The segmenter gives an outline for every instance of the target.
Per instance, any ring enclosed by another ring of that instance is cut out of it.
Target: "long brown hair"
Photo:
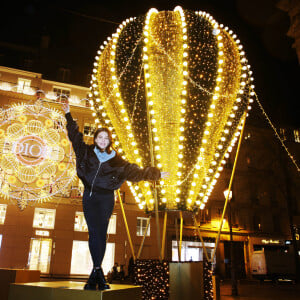
[[[99,128],[95,131],[94,136],[94,144],[101,152],[105,152],[104,151],[108,153],[109,154],[111,153],[113,149],[112,145],[112,141],[113,141],[111,132],[108,128],[104,127],[100,128]],[[101,133],[102,132],[106,132],[108,134],[109,142],[108,146],[104,150],[102,149],[97,145],[95,141],[99,133]]]

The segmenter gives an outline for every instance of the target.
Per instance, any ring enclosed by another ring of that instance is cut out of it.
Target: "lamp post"
[[[225,190],[224,192],[225,200],[228,196],[228,219],[230,235],[230,254],[231,274],[231,278],[232,292],[232,296],[237,296],[238,294],[237,282],[235,268],[235,261],[234,256],[233,239],[232,229],[231,214],[231,201],[230,201],[232,198],[232,191]],[[229,197],[228,194],[228,192],[229,193]]]

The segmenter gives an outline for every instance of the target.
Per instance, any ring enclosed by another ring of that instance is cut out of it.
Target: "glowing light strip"
[[[185,123],[184,115],[186,111],[185,107],[187,103],[186,99],[187,95],[187,91],[188,65],[188,45],[187,26],[183,9],[179,5],[173,10],[180,12],[181,20],[183,44],[182,47],[183,47],[182,70],[183,78],[181,96],[181,116],[180,120],[181,124],[182,124],[180,128],[181,134],[179,138],[181,143],[179,144],[178,165],[178,171],[177,175],[178,177],[176,193],[177,194],[175,200],[178,204],[180,201],[179,196],[181,192],[180,188],[181,182],[183,164],[182,161],[183,156],[182,152],[184,147],[182,143],[184,143],[184,135],[183,137],[184,128],[183,124]]]
[[[204,191],[200,192],[199,195],[204,201],[200,204],[200,208],[203,209],[217,181],[223,168],[220,164],[224,164],[227,162],[223,157],[228,158],[229,154],[232,150],[238,138],[237,138],[240,134],[240,130],[243,128],[240,124],[234,134],[229,146],[223,156],[222,160],[220,160],[218,166],[216,161],[212,161],[212,165],[211,165],[209,170],[212,170],[213,167],[217,165],[217,172],[214,173],[213,180],[209,182],[209,187]],[[246,86],[245,80],[247,77],[246,71],[248,70],[248,76],[253,80],[250,76],[251,74],[249,70],[251,66],[246,66],[247,61],[242,50],[243,47],[240,45],[238,46],[240,57],[241,57],[240,61],[242,66],[241,68],[242,72],[241,77],[239,94],[241,95],[244,94],[244,89]],[[237,97],[235,107],[234,105],[231,112],[228,117],[233,119],[235,118],[235,113],[238,109],[238,105],[242,104],[241,102],[241,98]],[[221,137],[221,142],[226,142],[226,133],[227,135],[232,124],[232,122],[229,118],[229,120],[224,128],[225,135]],[[232,36],[233,41],[236,37],[236,35],[232,35],[231,29],[228,34]],[[219,157],[220,154],[216,151],[215,156]],[[238,44],[241,42],[239,40],[235,40],[236,44]],[[248,105],[248,111],[252,107]],[[252,100],[248,98],[248,103]],[[226,26],[225,31],[229,30]],[[241,123],[245,122],[244,118]],[[220,143],[219,147],[222,145]]]
[[[126,128],[128,132],[129,130],[128,136],[132,139],[131,144],[135,148],[136,144],[131,129],[130,121],[126,113],[120,93],[118,89],[118,84],[122,76],[126,70],[128,65],[131,60],[136,49],[140,41],[140,38],[138,41],[133,52],[119,78],[117,78],[115,70],[115,52],[117,41],[122,29],[129,23],[136,19],[134,17],[122,22],[118,28],[116,33],[112,35],[112,38],[108,37],[106,42],[105,40],[103,44],[97,52],[98,55],[95,57],[96,61],[94,65],[93,73],[91,83],[91,87],[92,93],[88,96],[93,97],[94,95],[96,103],[92,100],[91,101],[92,109],[95,110],[94,104],[96,104],[100,110],[103,110],[101,118],[104,118],[105,126],[106,126],[111,122],[107,115],[107,113],[103,111],[104,109],[104,104],[100,97],[97,82],[97,78],[98,72],[97,68],[99,64],[99,57],[102,53],[102,49],[103,50],[111,45],[111,51],[110,53],[111,57],[110,61],[111,65],[110,72],[111,70],[111,79],[113,83],[113,88],[110,93],[106,100],[107,101],[114,96],[120,98],[118,102],[120,111],[123,116],[123,121],[127,122]],[[136,202],[139,203],[140,209],[146,204],[147,198],[146,201],[142,201],[143,195],[139,189],[138,185],[134,185],[127,181],[127,183],[134,197]],[[118,139],[113,127],[110,126],[109,128],[113,133],[112,135],[115,141],[115,144],[118,152],[122,153],[123,149],[119,146],[120,142]],[[136,161],[139,165],[141,162],[141,157],[136,157]],[[138,150],[134,149],[133,153],[138,156]],[[148,196],[150,192],[151,194],[148,183],[148,189],[146,193]],[[93,112],[93,116],[96,116],[96,112]],[[99,123],[99,119],[96,119],[96,123]],[[123,158],[126,157],[124,153]],[[99,124],[98,127],[102,127]]]
[[[203,16],[208,19],[211,23],[218,42],[218,64],[219,64],[215,90],[213,97],[213,101],[210,107],[210,111],[208,114],[208,118],[213,118],[214,114],[214,110],[216,106],[219,95],[220,86],[222,83],[222,76],[223,70],[222,65],[224,61],[223,58],[223,48],[222,35],[220,34],[220,30],[216,21],[207,13],[199,12],[198,15]],[[216,178],[218,178],[223,168],[216,160],[213,160],[208,170],[209,173],[205,175],[205,181],[208,183],[203,183],[198,195],[202,201],[196,199],[196,204],[201,206],[199,207],[203,209],[208,199],[208,197],[211,193],[213,187],[217,181]],[[191,185],[190,194],[190,198],[194,199],[188,199],[188,203],[191,207],[195,200],[197,196],[195,192],[196,187],[198,186],[197,181],[199,177],[198,172],[202,169],[200,163],[197,163],[196,168],[194,175],[194,179]],[[223,147],[222,143],[227,140],[226,136],[229,132],[229,129],[232,124],[233,123],[229,120],[226,125],[224,131],[224,135],[221,136],[218,147],[221,151]],[[211,121],[209,119],[207,123],[206,122],[207,127],[204,132],[204,137],[201,144],[206,144],[207,138],[210,134],[209,129],[211,125]],[[244,72],[241,77],[242,78],[240,90],[241,95],[243,92],[243,88],[247,85],[243,80],[247,76]],[[228,116],[233,119],[235,116],[235,112],[239,106],[235,105],[232,111]],[[199,162],[203,161],[202,155],[206,149],[203,146],[200,150],[200,154],[198,158]],[[240,60],[242,64],[247,61],[244,56]],[[221,155],[216,150],[215,155],[217,159]],[[244,51],[240,51],[240,56],[244,55]],[[222,159],[222,164],[226,163],[226,161]],[[239,45],[238,49],[240,50],[243,48]],[[228,148],[232,148],[233,142],[231,142],[231,146]],[[240,43],[238,40],[236,44]],[[229,33],[232,34],[232,31]],[[223,27],[222,25],[219,27]],[[213,178],[211,177],[213,174]]]
[[[179,137],[178,152],[178,165],[176,174],[177,178],[172,179],[178,184],[173,185],[167,184],[164,188],[165,181],[161,180],[160,184],[161,184],[162,203],[171,202],[174,199],[167,199],[165,195],[167,190],[168,197],[173,197],[175,191],[176,195],[175,202],[180,203],[180,188],[182,172],[181,169],[183,166],[182,160],[183,156],[182,152],[184,147],[181,143],[184,141],[184,137],[182,133],[184,132],[184,124],[185,120],[183,116],[185,112],[186,97],[187,93],[186,87],[187,83],[188,69],[187,59],[188,55],[187,50],[188,47],[187,42],[187,31],[184,13],[181,7],[176,7],[174,11],[179,12],[180,16],[182,32],[182,62],[178,71],[182,72],[182,85],[180,95],[180,111],[179,120],[181,124],[178,129],[179,129],[181,133]],[[147,92],[147,97],[148,107],[150,107],[150,112],[152,128],[152,132],[154,137],[154,150],[157,151],[161,150],[159,143],[161,142],[161,138],[157,135],[158,131],[155,125],[157,121],[155,117],[156,112],[153,108],[155,105],[152,95],[148,59],[148,47],[149,37],[154,38],[151,33],[149,27],[149,22],[152,14],[157,13],[157,10],[151,9],[147,14],[145,23],[144,32],[145,40],[144,38],[145,46],[143,49],[144,54],[143,57],[145,72],[145,77]],[[162,167],[160,154],[156,154],[155,156],[157,163],[158,168]],[[172,189],[175,188],[173,192],[169,189]]]
[[[197,190],[196,190],[199,185],[201,178],[200,173],[203,168],[203,157],[205,150],[204,146],[206,145],[211,135],[210,128],[214,115],[214,111],[216,106],[218,102],[219,96],[220,86],[222,82],[222,75],[223,71],[222,67],[223,61],[223,51],[222,36],[220,33],[220,29],[218,28],[218,24],[209,14],[205,13],[196,13],[196,15],[202,16],[206,18],[211,24],[213,28],[213,32],[216,36],[216,40],[218,41],[218,67],[217,71],[218,73],[216,81],[215,91],[212,97],[212,103],[210,106],[210,110],[208,114],[208,120],[206,123],[206,127],[204,131],[204,136],[202,140],[202,147],[200,148],[200,152],[198,157],[198,161],[195,166],[195,170],[193,175],[193,179],[189,193],[189,197],[187,203],[190,208],[196,202],[197,206],[201,204],[199,200],[196,201],[197,195]],[[206,184],[202,184],[202,189],[206,189]],[[207,181],[211,179],[209,177],[207,174],[206,177]]]
[[[219,142],[215,141],[216,142],[216,146],[221,147],[219,151],[215,151],[215,146],[212,148],[211,146],[210,156],[214,156],[217,158],[214,160],[209,159],[212,163],[208,172],[209,172],[210,177],[205,188],[201,196],[203,203],[199,200],[196,201],[196,204],[203,207],[205,202],[207,202],[208,197],[212,190],[213,185],[216,183],[216,179],[219,175],[219,171],[220,173],[223,168],[219,165],[227,162],[223,158],[227,156],[226,153],[224,154],[224,146],[227,145],[228,149],[231,149],[234,145],[236,138],[233,138],[230,145],[228,147],[228,141],[226,137],[228,133],[233,131],[231,128],[232,124],[236,124],[235,119],[236,112],[240,112],[239,108],[241,104],[245,105],[245,99],[247,95],[244,92],[245,87],[247,92],[249,92],[249,88],[248,84],[249,82],[249,78],[246,73],[247,69],[250,75],[249,66],[244,65],[247,61],[246,58],[242,57],[244,53],[240,50],[240,60],[235,56],[236,61],[240,61],[243,66],[242,69],[243,71],[241,75],[240,85],[240,89],[242,101],[236,100],[237,104],[233,106],[232,110],[231,112],[229,107],[227,110],[226,115],[229,114],[228,121],[224,117],[221,122],[227,122],[223,133],[218,132],[218,138]],[[221,35],[217,30],[218,28],[217,24],[209,14],[203,12],[203,16],[211,23],[216,34],[218,39],[220,36],[220,41],[218,46],[219,50],[218,55],[218,60],[219,66],[218,70],[219,76],[218,74],[214,93],[200,87],[197,83],[193,82],[191,78],[189,78],[187,68],[185,69],[186,73],[182,76],[187,76],[186,78],[190,80],[195,87],[197,87],[206,92],[210,95],[215,96],[211,105],[209,113],[209,118],[215,118],[214,114],[214,110],[218,101],[218,97],[227,97],[232,98],[229,100],[231,104],[233,95],[236,95],[236,87],[232,90],[233,92],[229,94],[228,92],[226,95],[226,88],[223,96],[219,91],[221,88],[223,75],[221,66],[222,62],[221,63],[223,53],[221,48],[222,38],[224,33],[223,31]],[[178,63],[178,61],[175,62],[166,50],[151,36],[153,40],[163,52],[167,55],[168,59],[175,63],[174,66],[178,68],[178,71],[182,73],[184,71],[182,67]],[[150,80],[147,81],[147,77],[149,79],[152,73],[148,73],[145,71],[146,78],[145,83],[146,81],[147,98],[152,96],[151,91],[151,85]],[[144,61],[143,59],[145,70],[147,69],[147,64],[145,64],[145,59],[149,57],[147,57],[147,38],[151,34],[150,30],[148,33],[149,35],[145,37],[145,41],[144,54]],[[163,140],[163,136],[158,136],[157,133],[155,125],[152,125],[154,130],[153,133],[154,139],[158,137],[157,141],[159,142]],[[155,124],[156,120],[155,115],[156,111],[152,110],[151,119],[152,123],[148,125],[151,126],[151,124]],[[183,10],[179,7],[174,10],[179,12],[180,16],[184,18]],[[210,136],[209,130],[205,130],[203,140]],[[184,182],[187,178],[177,181],[177,187]],[[179,152],[174,156],[177,157],[178,167],[181,167],[180,162],[177,156],[181,154]],[[160,157],[156,157],[156,161],[157,165],[161,164]],[[201,163],[197,163],[194,168],[198,169],[201,168]],[[157,12],[154,8],[148,13],[149,17],[152,13]],[[233,68],[233,74],[237,72],[237,69]],[[192,204],[193,203],[190,198],[186,199]],[[242,45],[238,45],[238,49],[242,49]],[[147,83],[150,83],[149,88],[147,91]],[[181,21],[182,25],[186,19],[182,19]],[[183,118],[181,118],[180,122],[184,123]],[[170,187],[172,185],[166,185],[166,188]],[[201,140],[203,144],[206,144],[205,141]],[[155,103],[151,98],[150,102],[152,101],[154,105]],[[220,28],[224,28],[223,25],[220,25]],[[220,155],[224,155],[221,160]],[[187,176],[188,178],[190,174],[190,170]],[[149,23],[145,25],[145,29],[147,29],[146,27]],[[164,182],[162,179],[161,183],[164,184]],[[238,40],[235,44],[239,44]],[[235,135],[239,134],[235,131]],[[180,198],[178,196],[177,199],[179,201]],[[167,200],[163,198],[163,202]],[[196,184],[196,181],[191,182]],[[228,30],[226,27],[224,31]],[[227,41],[229,46],[231,44]],[[157,79],[151,81],[155,82]],[[198,173],[195,171],[194,175]],[[219,109],[217,114],[217,116],[219,112],[220,114]],[[230,30],[228,34],[231,34]],[[228,68],[231,68],[229,64]],[[254,80],[251,77],[250,80]],[[180,190],[179,192],[176,194],[180,194]],[[250,106],[247,108],[250,109]],[[144,33],[148,31],[144,31]],[[210,122],[209,120],[206,122]],[[217,90],[215,89],[220,88]],[[239,99],[239,97],[236,98]],[[178,149],[181,150],[181,148]],[[180,172],[180,170],[177,171]]]
[[[129,144],[134,148],[129,150],[129,152],[133,152],[135,159],[136,163],[141,164],[142,160],[139,154],[138,149],[136,149],[137,142],[136,142],[133,134],[129,116],[128,115],[123,102],[119,88],[119,80],[117,77],[115,62],[116,48],[117,42],[122,28],[123,30],[123,24],[121,24],[116,32],[113,37],[112,42],[113,42],[111,48],[112,48],[110,61],[111,65],[111,79],[113,83],[114,92],[113,93],[116,98],[119,105],[119,110],[125,124],[127,132],[127,135],[130,139]],[[142,195],[142,193],[136,193],[139,189],[138,185],[133,186],[130,182],[128,185],[137,203],[140,203],[140,199],[139,195]],[[144,183],[144,189],[146,190],[146,195],[145,197],[146,203],[152,201],[154,202],[151,196],[152,195],[149,184],[148,182]],[[143,205],[144,201],[140,204]]]
[[[158,146],[159,138],[156,133],[157,132],[157,128],[155,126],[156,120],[154,116],[155,112],[152,106],[153,106],[152,94],[151,89],[151,84],[149,79],[150,77],[148,59],[148,45],[149,39],[148,41],[149,31],[149,21],[151,17],[152,14],[155,14],[159,12],[155,9],[151,8],[148,12],[146,16],[144,29],[143,33],[144,37],[143,58],[144,70],[144,74],[146,86],[146,98],[148,110],[151,109],[150,112],[151,124],[148,124],[152,131],[154,145],[154,149],[155,151],[159,150],[159,144]],[[155,158],[157,163],[156,165],[159,169],[162,168],[162,164],[160,162],[160,155],[156,155]],[[153,207],[154,201],[153,197],[149,202],[150,202],[150,207]],[[162,186],[164,184],[163,179],[161,182]],[[164,192],[164,189],[161,191]],[[145,186],[147,183],[146,181]]]

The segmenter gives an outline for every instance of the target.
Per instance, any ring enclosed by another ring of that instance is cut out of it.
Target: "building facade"
[[[188,212],[182,212],[183,226],[181,256],[182,261],[205,260],[205,248],[210,256],[214,251],[219,227],[222,221],[223,226],[216,254],[216,262],[219,272],[223,278],[230,277],[230,230],[231,228],[238,278],[251,277],[250,268],[252,251],[268,247],[280,248],[290,252],[288,245],[292,239],[291,230],[294,230],[294,237],[299,240],[300,220],[299,175],[291,159],[291,152],[294,160],[299,162],[299,150],[300,146],[299,129],[280,129],[281,138],[288,145],[289,155],[283,148],[273,132],[268,128],[253,126],[249,121],[246,125],[232,188],[232,195],[223,221],[222,216],[225,199],[224,192],[228,187],[234,161],[235,153],[229,159],[206,207],[193,215]],[[0,200],[0,268],[19,268],[40,269],[45,276],[55,276],[64,277],[88,275],[92,266],[88,248],[88,233],[81,206],[82,186],[76,177],[69,192],[52,198],[45,202],[30,202],[22,211],[14,200],[2,196]],[[91,143],[95,125],[88,99],[89,88],[42,79],[42,74],[3,67],[0,67],[0,105],[4,110],[14,103],[34,103],[39,97],[45,105],[57,110],[61,110],[61,103],[65,97],[69,98],[72,114],[77,121],[86,141]],[[158,244],[162,240],[164,216],[163,212],[159,213],[160,234],[157,230],[155,215],[148,215],[138,207],[126,183],[121,187],[121,194],[135,255],[140,253],[140,259],[157,259],[159,255]],[[115,262],[127,269],[132,253],[119,200],[116,195],[115,208],[110,222],[107,249],[103,267],[106,273],[110,271]],[[169,212],[166,222],[165,259],[178,261],[178,249],[180,212]],[[200,228],[204,241],[204,249],[195,226],[195,219]],[[142,249],[143,236],[146,230],[146,237]],[[147,222],[150,216],[150,225],[147,230]]]

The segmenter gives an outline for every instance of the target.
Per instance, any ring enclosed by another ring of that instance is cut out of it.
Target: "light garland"
[[[151,165],[151,160],[159,169],[171,172],[170,178],[160,181],[160,185],[156,187],[160,209],[187,209],[204,208],[226,162],[239,134],[240,122],[245,110],[250,109],[250,89],[253,89],[251,71],[239,40],[228,28],[218,24],[209,14],[202,12],[191,12],[176,6],[175,11],[159,12],[154,9],[149,10],[146,16],[134,19],[130,22],[126,21],[113,37],[103,46],[95,65],[92,87],[93,106],[97,115],[105,113],[108,118],[105,123],[111,122],[116,134],[120,139],[127,157],[132,161],[136,161],[137,157],[133,155],[135,149],[129,146],[133,143],[139,150],[142,166]],[[154,210],[153,192],[148,182],[136,186],[129,185],[140,206],[147,210]],[[141,68],[144,68],[144,78],[141,77]]]
[[[115,140],[115,146],[120,153],[126,158],[132,162],[136,162],[138,165],[142,165],[142,158],[139,154],[137,143],[134,138],[133,130],[131,124],[133,113],[130,115],[127,111],[124,105],[119,88],[119,84],[121,79],[132,59],[136,49],[139,44],[139,39],[136,44],[133,53],[127,62],[125,68],[121,71],[119,77],[117,74],[117,67],[115,62],[116,58],[116,46],[122,32],[123,27],[132,22],[136,18],[130,18],[122,23],[114,34],[104,42],[105,47],[101,46],[97,54],[103,56],[96,56],[95,66],[91,83],[91,88],[92,92],[90,96],[95,99],[91,101],[93,111],[95,110],[94,116],[98,115],[98,123],[100,123],[100,119],[102,119],[102,124],[98,125],[98,127],[111,125],[111,118],[115,126],[108,128],[113,131],[113,137]],[[135,184],[127,183],[137,203],[142,207],[145,205],[146,201],[154,203],[151,188],[148,182],[144,183]],[[98,87],[96,83],[98,81],[102,82],[103,86],[109,83],[103,79],[101,71],[96,68],[103,58],[104,54],[110,62],[107,72],[110,74],[109,82],[110,81],[111,90],[106,90],[105,96],[103,93]],[[126,154],[125,155],[119,139],[119,135],[123,140],[122,144]],[[118,135],[114,134],[117,130]],[[119,115],[122,118],[119,120]],[[136,93],[136,98],[138,93]]]
[[[282,146],[291,160],[292,162],[295,166],[298,172],[300,172],[300,168],[297,163],[295,159],[288,149],[284,142],[283,138],[282,140],[281,138],[272,122],[265,111],[258,98],[257,94],[254,91],[250,92],[254,95],[255,95],[256,102],[258,103],[259,107],[261,110],[263,114],[268,122],[270,126],[273,130],[276,136],[280,142]]]
[[[142,286],[142,299],[148,300],[149,299],[168,299],[170,294],[169,292],[170,288],[170,270],[168,261],[150,260],[136,260],[134,267],[134,283],[137,285]],[[200,284],[205,300],[213,300],[213,288],[212,277],[211,264],[206,261],[203,261],[203,284]],[[189,264],[193,264],[195,262],[185,262]],[[198,283],[201,283],[200,278]]]
[[[74,157],[71,145],[67,137],[67,133],[65,127],[65,118],[60,112],[46,107],[39,101],[33,105],[21,104],[14,104],[11,108],[1,111],[0,118],[0,193],[4,196],[17,201],[20,208],[24,209],[27,205],[29,201],[34,201],[43,202],[58,194],[62,194],[66,193],[75,177],[75,173]]]

